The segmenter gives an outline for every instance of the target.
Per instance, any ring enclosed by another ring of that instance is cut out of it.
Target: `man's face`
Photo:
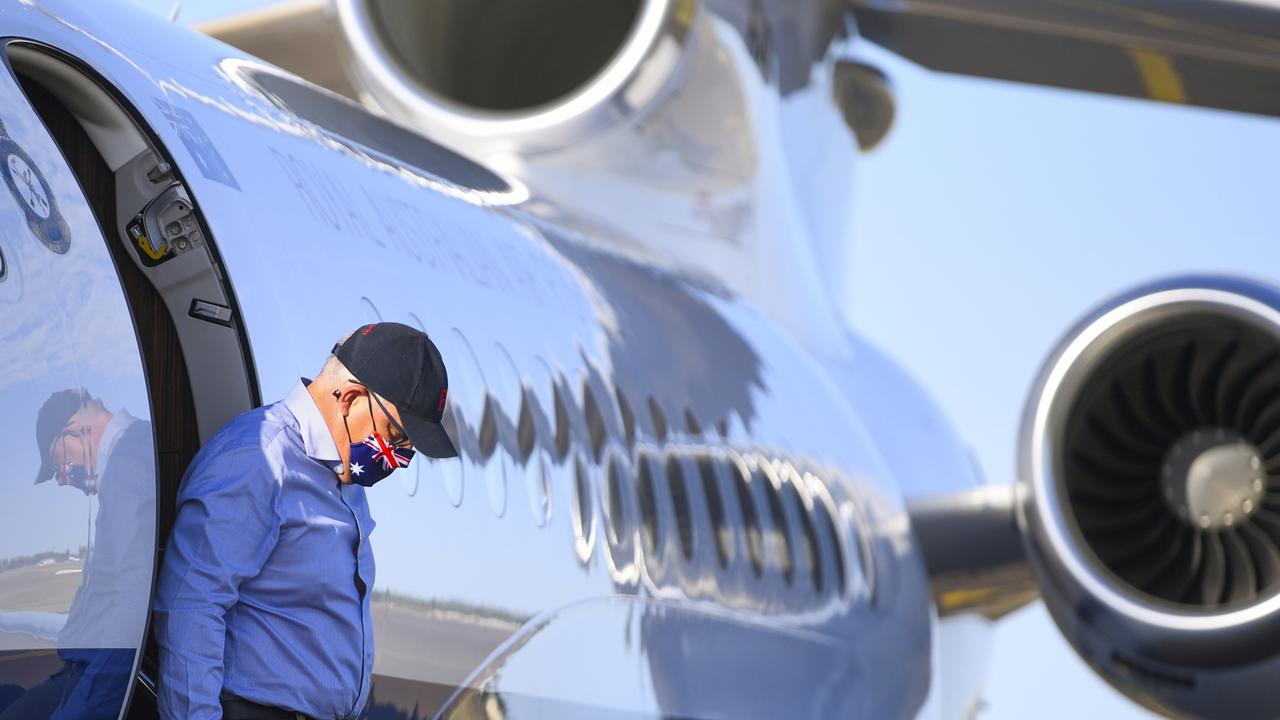
[[[345,426],[351,442],[350,449],[339,448],[345,465],[339,471],[339,480],[344,483],[358,483],[369,488],[396,470],[407,466],[412,457],[412,446],[404,432],[398,409],[363,386],[355,383],[343,398]]]
[[[352,411],[347,419],[353,442],[358,442],[376,431],[389,445],[411,449],[411,444],[403,431],[403,426],[398,409],[391,403],[378,397],[363,387],[364,396],[353,403]]]
[[[77,412],[69,421],[52,443],[47,452],[55,470],[54,479],[62,486],[73,485],[84,492],[89,493],[87,482],[92,473],[96,459],[91,440],[91,431],[82,414]]]

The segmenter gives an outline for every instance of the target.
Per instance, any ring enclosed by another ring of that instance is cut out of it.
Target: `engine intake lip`
[[[678,71],[685,41],[697,7],[697,0],[642,0],[632,25],[608,61],[588,79],[561,97],[534,106],[508,110],[498,110],[460,103],[432,90],[413,76],[384,37],[368,0],[334,0],[334,7],[349,51],[361,61],[351,68],[357,84],[379,107],[396,117],[413,118],[417,127],[446,141],[458,139],[487,149],[537,151],[557,148],[614,125],[617,118],[647,106]]]
[[[1280,294],[1267,286],[1231,278],[1184,278],[1149,286],[1119,298],[1085,319],[1061,344],[1041,372],[1023,418],[1020,448],[1020,490],[1019,517],[1035,568],[1047,594],[1065,602],[1057,610],[1069,609],[1116,641],[1169,660],[1180,660],[1196,665],[1244,662],[1271,654],[1269,639],[1280,637],[1280,593],[1274,585],[1249,601],[1201,607],[1168,601],[1134,588],[1103,562],[1087,542],[1065,490],[1065,442],[1074,407],[1102,365],[1137,336],[1163,326],[1172,326],[1193,317],[1218,318],[1255,330],[1280,347]]]

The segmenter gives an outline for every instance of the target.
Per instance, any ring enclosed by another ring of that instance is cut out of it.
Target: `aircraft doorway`
[[[230,418],[259,404],[256,382],[234,299],[211,236],[170,155],[127,105],[90,71],[53,50],[14,41],[4,48],[12,80],[35,114],[28,135],[42,128],[48,134],[37,159],[26,162],[20,154],[8,176],[20,178],[14,196],[27,201],[27,230],[41,240],[45,256],[23,266],[20,254],[7,247],[6,279],[25,271],[26,297],[19,306],[32,316],[35,286],[38,271],[57,278],[67,297],[56,299],[44,311],[61,314],[73,337],[66,344],[82,352],[62,382],[111,413],[124,386],[134,387],[127,404],[139,417],[135,451],[134,495],[123,499],[102,487],[88,521],[86,547],[111,545],[103,534],[121,516],[139,530],[127,545],[129,558],[115,558],[116,565],[132,567],[133,600],[116,621],[134,629],[134,643],[117,637],[111,647],[134,645],[126,660],[116,657],[110,684],[121,694],[108,700],[122,703],[133,685],[128,717],[154,717],[154,650],[146,636],[151,590],[174,513],[178,483],[202,441]],[[65,652],[63,636],[46,627],[46,642],[58,648],[32,676],[11,684],[6,670],[0,667],[0,719],[5,717],[5,687],[40,688],[39,672],[55,667]],[[84,325],[111,324],[114,353],[98,353],[75,338],[75,332],[106,332]],[[112,570],[105,549],[95,556],[82,552],[80,573],[86,578],[123,575]],[[125,354],[132,380],[94,383],[94,364],[117,363]],[[44,167],[60,161],[56,181],[27,182],[24,165]],[[86,284],[82,257],[95,257],[96,284]],[[80,622],[73,602],[62,610],[68,627]],[[42,217],[41,196],[62,206]],[[41,717],[37,697],[22,717]],[[63,246],[66,261],[61,268],[49,267]],[[89,592],[88,578],[75,593]],[[0,592],[0,621],[6,608]],[[32,372],[51,374],[48,365]]]

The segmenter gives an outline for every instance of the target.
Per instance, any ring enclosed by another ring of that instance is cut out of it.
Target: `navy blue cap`
[[[54,393],[47,399],[38,412],[36,424],[36,440],[41,461],[41,465],[34,480],[36,484],[52,479],[55,469],[49,460],[50,449],[54,441],[65,428],[74,414],[83,408],[92,398],[82,389],[66,389]]]
[[[444,362],[437,348],[425,333],[407,325],[393,322],[382,322],[363,326],[333,348],[333,353],[363,385],[395,405],[399,412],[403,426],[415,451],[437,458],[456,457],[458,453],[441,423],[447,403],[448,379]]]

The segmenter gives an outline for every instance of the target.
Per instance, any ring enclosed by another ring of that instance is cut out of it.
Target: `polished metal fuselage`
[[[473,718],[500,706],[508,716],[897,717],[915,714],[930,688],[932,614],[925,572],[904,511],[904,491],[948,473],[968,483],[973,472],[959,447],[923,394],[902,372],[843,325],[829,283],[818,276],[822,247],[847,241],[847,227],[820,224],[840,215],[802,195],[830,171],[851,187],[840,162],[790,170],[804,182],[775,182],[770,174],[794,161],[778,138],[800,138],[801,128],[764,130],[790,112],[816,113],[824,99],[757,83],[739,106],[749,130],[733,140],[758,160],[732,190],[742,203],[682,194],[663,206],[652,191],[609,202],[655,221],[624,236],[588,199],[610,195],[607,187],[586,188],[584,205],[572,206],[574,183],[550,180],[533,192],[511,173],[478,191],[460,181],[478,171],[461,158],[435,167],[418,167],[337,134],[319,115],[304,118],[252,79],[255,60],[126,7],[70,2],[11,2],[0,5],[0,35],[46,44],[90,67],[128,102],[174,158],[211,230],[237,298],[264,400],[279,399],[298,378],[316,372],[335,340],[363,323],[394,320],[421,327],[439,343],[451,376],[451,418],[462,458],[436,461],[420,458],[370,491],[376,553],[374,707],[403,718],[443,712]],[[758,267],[728,277],[706,264],[737,244],[753,257],[775,257],[772,274]],[[653,251],[687,241],[700,222],[730,237],[712,239],[705,254]],[[231,176],[208,169],[209,147],[192,149],[190,127],[174,121],[174,107],[200,129]],[[707,15],[705,31],[719,43],[733,37],[733,24]],[[663,213],[684,214],[692,225],[663,231]],[[22,227],[5,230],[4,242],[24,242]],[[742,288],[749,283],[775,283],[756,297]]]

